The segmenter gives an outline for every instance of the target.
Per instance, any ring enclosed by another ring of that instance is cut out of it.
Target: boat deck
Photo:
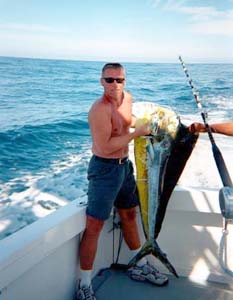
[[[148,283],[139,282],[131,280],[126,274],[124,270],[104,269],[94,278],[93,286],[97,300],[124,300],[132,299],[136,300],[149,299],[160,299],[167,300],[165,299],[182,300],[207,300],[211,299],[220,300],[233,300],[233,289],[226,284],[219,284],[211,282],[199,283],[191,281],[185,277],[176,278],[172,276],[169,276],[170,281],[168,285],[161,287],[154,286]]]

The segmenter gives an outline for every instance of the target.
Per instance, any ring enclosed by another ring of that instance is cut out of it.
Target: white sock
[[[136,264],[138,267],[142,267],[143,266],[147,263],[147,259],[144,257],[140,259]],[[130,250],[130,252],[132,255],[131,259],[132,258],[141,250],[141,246],[140,248],[134,250]]]
[[[84,270],[80,269],[80,276],[81,280],[80,281],[80,285],[81,287],[86,286],[90,286],[91,284],[91,282],[92,270]]]

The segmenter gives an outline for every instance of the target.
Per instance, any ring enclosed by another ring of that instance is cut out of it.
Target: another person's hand
[[[195,134],[197,134],[201,132],[206,132],[206,126],[202,123],[195,122],[193,123],[188,127],[189,131]]]

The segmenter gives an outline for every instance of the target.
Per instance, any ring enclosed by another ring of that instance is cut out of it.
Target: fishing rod
[[[202,118],[208,134],[210,141],[212,145],[212,150],[213,154],[218,170],[220,176],[223,184],[223,186],[232,187],[233,187],[233,185],[228,171],[225,162],[221,153],[215,142],[212,132],[207,120],[207,113],[203,110],[201,102],[198,91],[194,88],[194,85],[192,80],[190,76],[189,75],[187,68],[181,57],[182,56],[178,56],[184,71],[187,78],[198,107],[201,113]]]

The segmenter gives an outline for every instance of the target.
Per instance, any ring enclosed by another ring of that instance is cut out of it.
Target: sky
[[[210,1],[188,0],[120,0],[114,1],[88,0],[0,0],[0,56],[28,57],[39,58],[85,60],[135,62],[178,62],[178,55],[182,55],[188,62],[215,63],[233,63],[233,0],[216,0]]]

